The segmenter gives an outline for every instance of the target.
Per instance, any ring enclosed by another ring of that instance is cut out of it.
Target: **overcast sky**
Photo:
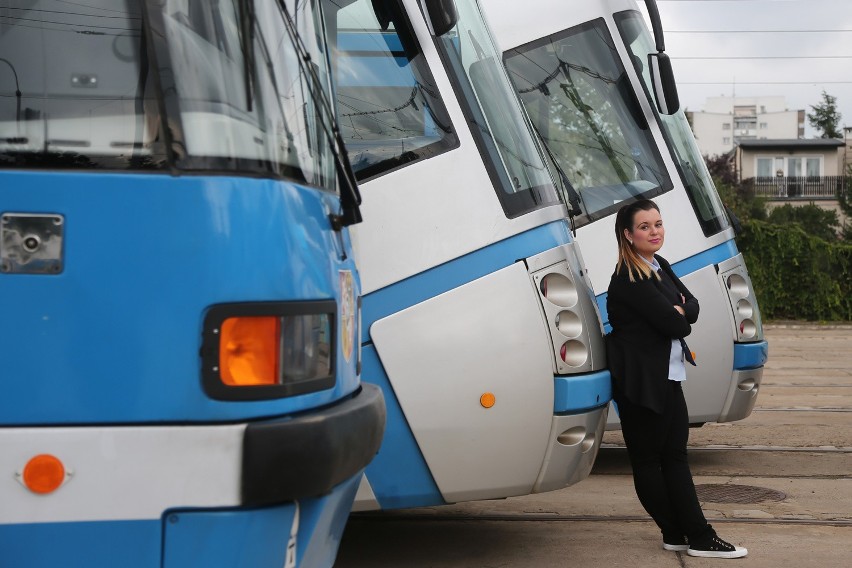
[[[693,111],[703,110],[706,97],[714,96],[785,96],[788,108],[812,112],[810,106],[820,103],[822,90],[837,98],[837,106],[842,115],[840,126],[852,126],[852,0],[657,0],[665,34],[666,51],[673,60],[682,105]],[[818,135],[806,122],[806,138]],[[775,33],[755,33],[759,31],[771,31]]]

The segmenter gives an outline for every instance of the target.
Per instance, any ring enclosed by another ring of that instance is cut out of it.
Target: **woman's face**
[[[647,211],[640,210],[635,213],[633,221],[633,230],[625,229],[625,236],[634,243],[633,245],[638,254],[651,261],[654,255],[663,245],[665,232],[660,213],[655,209],[651,209]]]

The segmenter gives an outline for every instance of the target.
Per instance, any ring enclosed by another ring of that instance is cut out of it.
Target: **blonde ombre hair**
[[[655,202],[647,199],[641,199],[622,206],[616,213],[615,230],[618,247],[618,259],[616,267],[616,275],[623,269],[627,269],[630,282],[634,282],[638,279],[649,279],[656,276],[659,280],[659,276],[651,267],[636,251],[632,243],[625,235],[625,229],[632,233],[635,215],[640,211],[649,211],[653,209],[660,213],[659,208]]]

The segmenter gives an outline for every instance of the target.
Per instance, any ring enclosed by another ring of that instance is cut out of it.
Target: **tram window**
[[[709,237],[731,226],[682,108],[672,115],[657,115],[663,127],[663,133],[675,159],[675,163],[704,234]],[[653,95],[650,85],[650,71],[647,64],[648,54],[654,51],[653,42],[642,17],[638,12],[630,11],[616,14],[615,19],[623,40],[631,55],[637,74],[642,81],[645,94],[652,101]]]
[[[615,212],[623,200],[653,197],[671,189],[672,184],[604,21],[600,19],[546,37],[506,52],[504,57],[510,77],[549,153],[564,172],[579,195],[582,213],[576,220],[578,225],[587,224]]]
[[[559,199],[551,177],[532,135],[531,127],[512,89],[493,41],[477,4],[471,0],[457,0],[456,5],[459,17],[455,26],[439,38],[438,44],[454,85],[461,105],[473,127],[473,135],[485,162],[507,218],[516,217],[542,207],[558,203]]]
[[[411,163],[437,155],[458,146],[458,140],[437,87],[404,11],[397,0],[323,0],[329,40],[332,45],[338,117],[350,162],[359,181],[365,181]]]
[[[330,83],[314,84],[314,77],[327,78],[326,57],[317,2],[286,0],[283,8],[279,2],[256,2],[252,0],[219,0],[214,10],[203,6],[207,0],[166,0],[162,24],[167,43],[165,63],[161,62],[160,76],[167,105],[181,118],[178,124],[170,124],[174,150],[181,168],[255,172],[292,179],[328,189],[334,189],[334,162],[328,146],[332,115],[317,100],[317,88],[330,92]],[[285,24],[288,14],[297,27],[300,36],[311,57],[311,63],[300,61]],[[315,76],[307,65],[314,65]]]
[[[165,166],[165,148],[159,135],[160,116],[158,110],[151,71],[148,66],[140,3],[135,1],[91,0],[70,10],[66,1],[42,0],[38,2],[17,2],[0,7],[0,167],[71,169],[156,169]]]

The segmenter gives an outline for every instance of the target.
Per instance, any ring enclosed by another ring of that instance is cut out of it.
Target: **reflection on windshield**
[[[409,22],[397,0],[357,0],[348,3],[337,0],[324,0],[327,30],[332,45],[338,112],[341,132],[351,164],[359,180],[365,181],[404,165],[439,154],[456,146],[458,142],[445,107]]]
[[[0,167],[146,169],[164,166],[164,146],[157,136],[160,121],[145,53],[141,8],[136,1],[90,0],[69,10],[68,3],[57,0],[40,0],[36,2],[17,2],[1,9],[0,26]]]
[[[327,189],[336,189],[334,161],[326,131],[331,131],[333,117],[311,94],[316,89],[284,26],[287,11],[295,23],[318,77],[327,79],[320,87],[330,93],[318,0],[271,2],[248,0],[221,0],[217,3],[164,0],[147,4],[154,46],[149,44],[143,25],[143,0],[92,0],[70,4],[61,0],[37,0],[0,8],[0,167],[136,169],[166,168],[170,158],[178,169],[244,171],[293,179]],[[152,66],[154,48],[159,69]]]
[[[624,199],[654,196],[669,190],[672,186],[643,114],[603,21],[597,20],[508,51],[504,56],[510,77],[551,158],[563,171],[579,196],[582,215],[577,220],[578,224],[588,223],[614,212]]]
[[[501,65],[499,56],[477,5],[473,0],[457,0],[456,4],[459,16],[456,26],[439,39],[449,69],[454,76],[461,100],[467,107],[480,149],[492,165],[491,170],[496,176],[499,197],[508,216],[513,217],[558,201],[552,180],[533,138],[527,121]]]
[[[659,115],[664,134],[675,156],[678,169],[704,234],[708,236],[718,233],[730,226],[722,204],[696,143],[696,141],[682,109],[672,115]],[[650,71],[647,62],[649,53],[654,51],[651,37],[640,14],[636,12],[622,12],[615,17],[622,38],[631,54],[636,72],[642,80],[646,96],[653,97],[653,92],[650,88]]]
[[[322,42],[321,19],[315,2],[290,0],[283,2],[257,2],[253,0],[221,0],[216,9],[208,10],[182,0],[166,0],[162,23],[167,40],[168,64],[160,69],[166,103],[179,109],[182,129],[172,128],[173,149],[178,155],[178,165],[191,169],[205,166],[249,170],[286,177],[328,189],[335,189],[334,162],[327,133],[333,117],[312,96],[312,72],[306,65],[313,65],[317,77],[327,77],[325,47]],[[301,61],[286,27],[288,17],[294,22],[311,58],[310,64]]]

